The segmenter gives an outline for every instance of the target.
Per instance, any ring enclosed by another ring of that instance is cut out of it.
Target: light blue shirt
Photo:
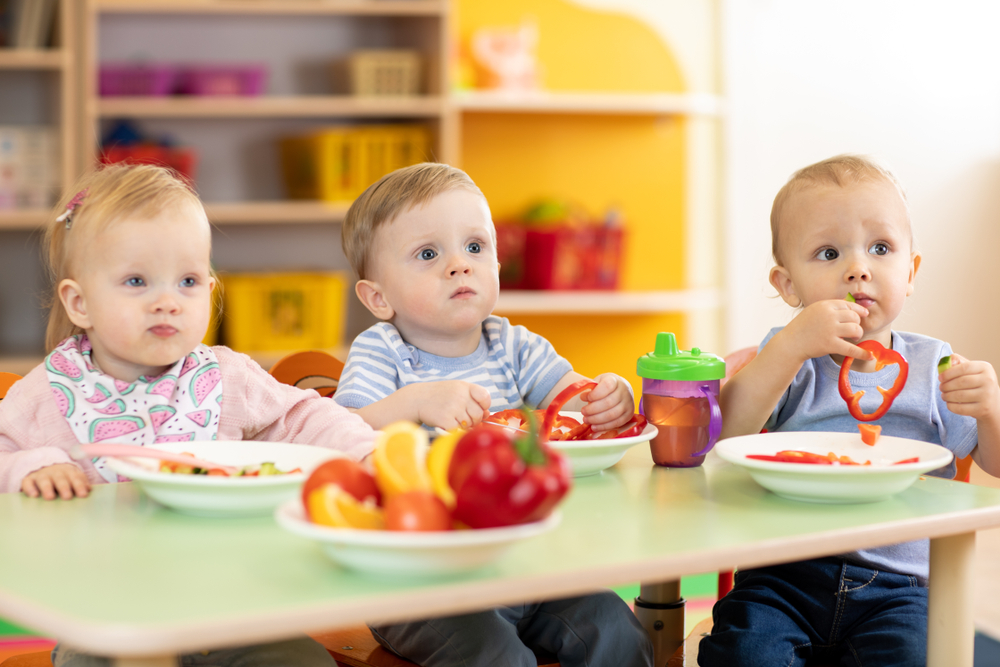
[[[519,408],[523,405],[538,406],[566,373],[572,370],[570,362],[558,355],[548,340],[520,326],[511,326],[506,318],[490,316],[482,324],[482,334],[477,349],[470,355],[458,357],[443,357],[425,352],[407,343],[391,323],[381,322],[364,331],[353,342],[334,398],[341,406],[357,409],[381,400],[401,387],[415,383],[454,380],[466,381],[486,388],[491,396],[491,411]]]
[[[892,349],[900,353],[908,362],[909,372],[905,387],[895,399],[889,412],[875,423],[882,426],[882,434],[940,444],[952,451],[957,459],[967,456],[978,443],[976,419],[952,413],[941,398],[938,381],[937,362],[953,352],[947,343],[917,334],[892,331]],[[779,401],[764,427],[769,431],[809,431],[858,432],[858,423],[848,412],[846,402],[840,397],[838,385],[840,367],[829,355],[806,361]],[[844,554],[848,560],[874,569],[882,569],[915,576],[925,584],[928,575],[929,543],[926,539]],[[865,390],[860,406],[865,413],[872,413],[883,400],[876,387],[890,388],[900,369],[894,364],[874,373],[849,372],[851,388]],[[950,465],[929,474],[951,479],[955,473],[954,460]],[[772,329],[760,346],[761,350],[782,327]]]

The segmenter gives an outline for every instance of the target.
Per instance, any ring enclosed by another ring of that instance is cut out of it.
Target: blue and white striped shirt
[[[444,357],[424,352],[405,342],[394,325],[387,322],[378,323],[360,334],[353,342],[334,398],[343,407],[358,409],[381,400],[401,387],[415,383],[454,380],[466,381],[486,388],[491,396],[491,411],[519,408],[523,405],[538,406],[564,375],[572,370],[571,364],[559,355],[547,340],[521,326],[511,326],[506,318],[491,316],[482,323],[482,335],[477,349],[470,355],[459,357]]]

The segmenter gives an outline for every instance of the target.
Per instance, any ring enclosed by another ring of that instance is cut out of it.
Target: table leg
[[[974,580],[975,532],[932,539],[930,543],[930,561],[928,615],[928,667],[973,667],[974,628],[973,609],[974,603],[973,588]]]
[[[117,658],[112,661],[114,667],[178,667],[178,661],[176,657],[172,656],[149,657],[135,658],[137,657],[125,658]]]
[[[685,612],[685,601],[680,594],[680,580],[673,580],[665,582],[652,584],[640,584],[640,596],[634,600],[634,609],[636,617],[649,634],[654,647],[654,656],[653,667],[664,667],[672,655],[684,640]]]

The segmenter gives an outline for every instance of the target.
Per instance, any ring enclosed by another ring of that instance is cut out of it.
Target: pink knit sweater
[[[375,433],[361,418],[329,399],[320,397],[314,390],[303,390],[279,383],[247,356],[223,347],[213,347],[222,372],[223,395],[218,440],[252,440],[288,442],[321,446],[342,451],[356,459],[361,459],[373,449]],[[57,409],[44,365],[40,365],[12,387],[4,400],[0,401],[0,492],[18,492],[25,476],[38,469],[58,463],[75,463],[83,469],[91,483],[104,482],[89,460],[73,461],[68,454],[70,447],[77,442],[66,420]]]

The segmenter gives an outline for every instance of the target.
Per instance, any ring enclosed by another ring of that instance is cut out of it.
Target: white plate
[[[595,474],[616,464],[623,457],[627,450],[636,445],[650,441],[657,433],[657,426],[648,423],[642,433],[634,437],[599,440],[555,441],[550,442],[550,446],[566,455],[569,459],[572,467],[574,477],[581,477]],[[560,412],[581,422],[582,417],[581,412]]]
[[[323,461],[344,456],[341,452],[320,447],[276,442],[252,441],[192,441],[180,443],[157,443],[156,448],[176,452],[189,452],[200,458],[226,465],[239,466],[259,464],[266,461],[273,462],[280,471],[302,468],[303,472],[261,477],[226,477],[158,472],[159,461],[139,458],[107,458],[108,466],[117,473],[133,480],[154,500],[179,512],[203,516],[224,517],[268,515],[282,502],[297,495],[309,472]]]
[[[730,438],[717,443],[715,450],[721,458],[746,469],[757,483],[777,494],[790,499],[822,503],[856,503],[880,501],[906,489],[922,474],[943,467],[951,462],[953,455],[948,449],[935,444],[891,436],[881,436],[874,447],[864,444],[859,433],[807,432],[776,432]],[[833,452],[839,456],[847,456],[860,463],[870,459],[871,466],[834,466],[766,461],[745,458],[749,454],[771,455],[784,450],[801,450],[823,455]],[[919,456],[920,462],[896,465],[892,462]]]
[[[557,511],[543,521],[499,528],[425,532],[409,532],[339,528],[318,525],[306,520],[301,501],[296,499],[281,504],[275,512],[275,518],[282,527],[292,533],[319,543],[328,557],[345,568],[384,575],[421,576],[449,574],[473,570],[496,560],[515,542],[549,531],[558,525],[562,515]]]

